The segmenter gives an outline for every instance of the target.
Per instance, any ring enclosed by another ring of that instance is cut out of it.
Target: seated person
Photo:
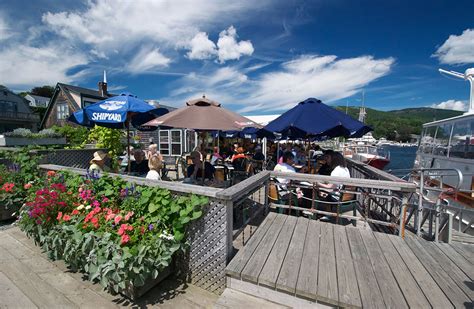
[[[292,166],[294,163],[294,156],[292,152],[290,151],[286,151],[285,153],[284,151],[282,158],[282,162],[277,164],[274,169],[274,171],[283,172],[296,173],[296,169]],[[289,182],[289,180],[285,178],[277,177],[276,179],[281,186],[278,187],[283,190],[283,189],[286,190],[286,186]]]
[[[131,162],[131,173],[133,173],[137,175],[145,175],[149,172],[148,162],[149,161],[145,160],[145,155],[144,151],[140,149],[136,149],[134,152],[134,156],[135,160]]]
[[[242,147],[238,147],[236,150],[236,153],[232,156],[231,161],[234,162],[234,160],[240,159],[242,158],[246,158],[245,154],[244,153],[244,149]]]
[[[100,150],[95,152],[94,151],[93,157],[90,163],[89,171],[106,172],[110,172],[111,170],[105,163],[106,157],[107,159],[107,154]]]
[[[332,154],[335,152],[331,150],[327,150],[324,152],[323,159],[325,163],[318,169],[317,174],[321,175],[325,175],[327,176],[331,175],[332,169],[333,171],[332,162]]]
[[[214,151],[211,158],[211,164],[214,165],[215,165],[215,163],[219,160],[223,160],[223,158],[220,154],[219,152],[219,148],[218,147],[214,147]]]
[[[148,161],[148,163],[149,171],[146,176],[146,179],[159,180],[161,180],[161,177],[159,173],[162,167],[162,161],[159,156],[155,155],[153,157],[152,155]]]
[[[350,178],[350,173],[347,167],[346,161],[342,154],[338,152],[334,152],[330,155],[331,157],[330,162],[332,170],[330,176]],[[327,201],[334,202],[338,202],[341,198],[342,193],[340,191],[344,185],[317,183],[320,188],[326,189],[327,193],[321,192],[320,196],[326,198]]]
[[[193,151],[190,155],[191,161],[192,159],[192,164],[188,166],[187,171],[187,177],[190,178],[194,179],[198,179],[203,177],[203,168],[202,170],[203,163],[201,157],[201,153],[197,151]],[[215,168],[208,162],[204,162],[204,178],[207,179],[213,179],[214,177]]]
[[[261,146],[256,146],[255,150],[255,154],[253,155],[253,159],[258,161],[262,161],[265,160],[265,156],[263,155]]]
[[[148,161],[152,156],[159,156],[160,160],[163,161],[163,157],[162,156],[158,150],[158,145],[156,144],[150,144],[148,148],[147,155],[146,153]]]

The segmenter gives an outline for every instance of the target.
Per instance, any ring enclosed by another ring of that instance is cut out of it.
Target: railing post
[[[402,200],[402,203],[400,213],[400,219],[399,236],[402,238],[406,237],[405,236],[405,229],[406,211],[407,207],[408,199],[405,195]]]
[[[438,198],[436,203],[435,210],[435,237],[434,241],[437,242],[439,242],[439,229],[440,221],[439,223],[440,217],[440,199]]]
[[[417,236],[421,237],[421,220],[423,213],[423,200],[424,180],[424,174],[423,169],[420,174],[420,178],[419,199],[418,203],[417,214],[415,218],[416,226],[416,232]]]

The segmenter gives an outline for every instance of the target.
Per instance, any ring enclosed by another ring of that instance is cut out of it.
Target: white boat
[[[371,145],[361,144],[349,145],[343,146],[342,152],[344,157],[352,159],[375,167],[379,169],[382,169],[390,162],[389,153],[383,153],[380,148]]]

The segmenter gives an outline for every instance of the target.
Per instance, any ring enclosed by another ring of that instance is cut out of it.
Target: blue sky
[[[168,105],[182,106],[186,100],[203,94],[222,103],[226,107],[245,114],[272,114],[281,112],[309,97],[315,97],[333,105],[360,105],[363,90],[366,106],[382,110],[427,106],[462,109],[467,107],[468,83],[447,78],[437,72],[440,67],[461,72],[474,64],[474,1],[338,1],[271,1],[267,0],[215,1],[206,0],[134,1],[103,0],[99,1],[1,0],[0,5],[0,83],[18,91],[45,84],[54,85],[59,81],[95,89],[106,69],[109,88],[114,92],[130,91],[143,99],[153,99]]]

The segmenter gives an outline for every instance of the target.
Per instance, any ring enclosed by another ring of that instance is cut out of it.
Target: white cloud
[[[191,41],[189,46],[190,50],[187,54],[188,59],[197,59],[199,60],[210,59],[216,56],[221,64],[229,60],[237,60],[244,55],[252,55],[254,51],[253,44],[249,41],[237,41],[238,37],[236,29],[231,25],[229,28],[220,32],[218,41],[217,42],[217,48],[215,43],[211,41],[206,33],[202,32],[197,33]]]
[[[80,76],[82,71],[72,75],[68,73],[70,69],[80,65],[86,64],[88,60],[84,55],[67,46],[59,44],[50,44],[39,48],[26,45],[19,44],[0,50],[0,76],[2,76],[2,83],[11,86],[25,86],[42,85],[46,84],[53,85],[59,82],[69,82]]]
[[[190,42],[190,46],[191,50],[187,54],[187,58],[194,60],[200,60],[209,59],[215,56],[217,52],[215,43],[210,40],[205,32],[198,32]]]
[[[292,106],[296,103],[309,97],[315,97],[329,102],[351,96],[370,83],[389,73],[394,62],[394,58],[376,59],[370,56],[342,59],[338,60],[336,56],[303,55],[297,59],[282,63],[282,70],[262,74],[257,80],[253,90],[246,101],[261,105],[265,109],[269,110],[286,109]],[[243,111],[255,110],[255,106],[249,105]]]
[[[370,56],[364,56],[353,58],[339,59],[335,56],[302,55],[298,58],[282,63],[278,69],[256,75],[251,79],[242,72],[249,71],[245,68],[231,67],[225,67],[200,75],[193,73],[181,79],[176,86],[176,90],[170,94],[169,98],[163,99],[169,102],[183,102],[187,99],[211,90],[215,96],[226,99],[222,104],[241,104],[240,112],[283,110],[293,107],[297,103],[309,97],[315,97],[321,99],[326,103],[353,95],[377,79],[388,74],[395,61],[393,58],[375,59]]]
[[[460,35],[450,35],[448,39],[444,42],[442,46],[437,49],[433,56],[438,58],[441,63],[446,64],[465,64],[474,63],[474,29],[467,29]]]
[[[451,99],[437,104],[432,104],[431,107],[441,109],[453,110],[462,111],[467,111],[468,105],[467,107],[467,103],[463,101],[455,100]]]
[[[228,60],[238,60],[243,55],[252,55],[254,51],[253,44],[249,41],[243,41],[237,42],[237,38],[238,38],[236,30],[232,25],[228,29],[223,31],[219,34],[219,38],[217,43],[218,49],[218,58],[220,63],[223,63]]]
[[[159,48],[153,48],[145,47],[140,50],[130,62],[127,66],[127,71],[134,73],[142,73],[146,72],[150,73],[155,70],[164,68],[168,66],[172,59],[166,57],[160,52]]]
[[[12,33],[11,35],[10,29],[7,23],[4,18],[0,15],[0,41],[5,40],[10,37],[11,37]]]

